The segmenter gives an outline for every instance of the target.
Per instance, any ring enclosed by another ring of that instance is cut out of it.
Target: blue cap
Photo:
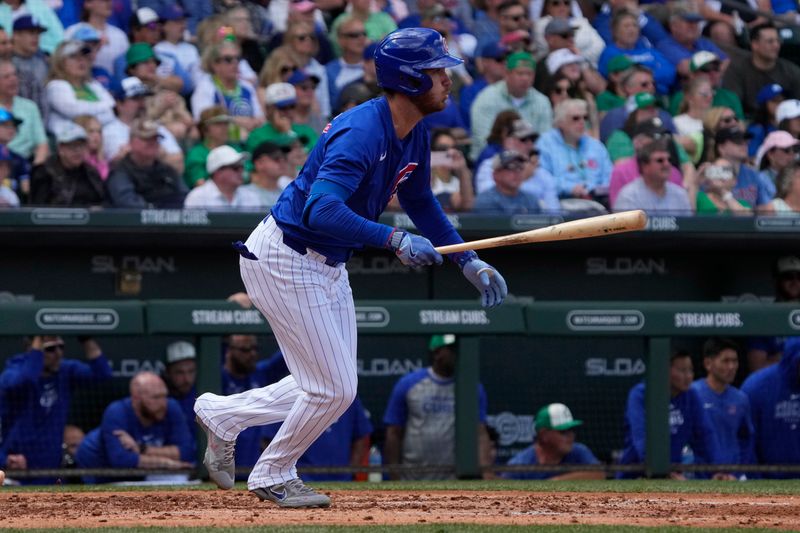
[[[95,29],[87,24],[85,25],[80,25],[74,33],[72,39],[79,41],[86,42],[97,42],[101,41],[101,34]]]
[[[777,96],[784,94],[784,89],[778,84],[772,83],[762,87],[757,94],[757,104],[760,106],[766,103],[771,100]]]
[[[367,61],[375,59],[375,53],[378,47],[378,43],[374,42],[369,44],[365,47],[363,55],[363,59]]]
[[[504,59],[508,51],[507,49],[498,43],[494,42],[490,42],[483,47],[479,53],[477,57],[495,59],[497,60]]]
[[[172,21],[179,20],[187,18],[185,11],[179,6],[173,3],[171,3],[158,11],[158,14],[160,21]]]
[[[7,109],[0,107],[0,123],[10,121],[14,122],[15,126],[21,124],[23,121],[17,118],[10,112]]]
[[[296,69],[288,79],[287,82],[293,85],[297,85],[309,79],[313,80],[316,85],[321,81],[319,77],[306,71],[302,69]]]
[[[14,159],[13,158],[10,151],[7,147],[7,146],[0,144],[0,161],[11,161]]]
[[[43,32],[48,29],[39,23],[38,19],[30,15],[22,15],[14,20],[13,25],[13,31],[36,30]]]

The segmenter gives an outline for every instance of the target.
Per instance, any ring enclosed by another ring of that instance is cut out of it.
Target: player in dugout
[[[284,421],[249,476],[248,487],[255,495],[283,507],[329,507],[330,498],[305,485],[295,470],[298,458],[349,407],[357,392],[355,307],[345,264],[354,251],[369,246],[394,252],[403,264],[413,267],[441,264],[443,259],[433,246],[463,242],[431,192],[430,139],[422,118],[445,108],[452,83],[446,69],[462,64],[462,60],[450,55],[441,34],[429,28],[406,28],[388,34],[375,49],[377,78],[387,95],[366,102],[336,117],[325,129],[297,179],[288,186],[268,216],[255,229],[245,243],[238,242],[241,274],[250,299],[268,320],[292,375],[270,386],[229,396],[202,394],[194,409],[209,440],[204,462],[211,478],[224,490],[233,487],[235,439],[245,428]],[[500,305],[508,292],[502,275],[470,250],[448,256],[479,291],[484,306]],[[394,195],[424,237],[376,222]]]

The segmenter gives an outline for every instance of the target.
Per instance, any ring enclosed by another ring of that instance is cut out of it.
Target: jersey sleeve
[[[631,391],[628,398],[625,415],[630,427],[631,437],[631,441],[639,458],[644,459],[646,446],[646,432],[645,419],[644,398],[645,390],[643,386],[637,385]]]
[[[101,425],[101,437],[109,462],[109,466],[116,468],[137,468],[140,455],[123,447],[118,437],[113,432],[119,429],[129,432],[131,431],[127,424],[127,418],[123,401],[119,401],[111,404],[104,413]]]
[[[387,405],[383,420],[385,425],[394,425],[405,426],[407,420],[408,412],[406,398],[412,383],[410,376],[405,376],[397,383],[393,389]]]
[[[317,173],[316,178],[333,182],[352,193],[357,189],[364,177],[370,174],[370,169],[374,161],[378,161],[379,156],[374,139],[375,132],[362,127],[344,126],[338,128],[334,125],[330,131],[322,136],[318,142],[324,143],[324,159]]]
[[[573,464],[600,464],[600,462],[588,447],[581,443],[575,443],[570,454]]]
[[[100,356],[87,362],[72,360],[66,360],[62,362],[67,364],[65,370],[68,369],[71,382],[76,383],[98,380],[98,381],[112,378],[112,370],[109,361],[102,353]]]
[[[179,448],[181,460],[187,462],[194,462],[192,441],[187,422],[179,403],[171,397],[168,401],[168,411],[167,415],[168,427],[168,437],[166,445],[174,445]]]

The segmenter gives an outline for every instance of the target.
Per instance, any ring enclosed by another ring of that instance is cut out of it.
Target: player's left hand
[[[507,285],[501,274],[493,267],[487,263],[477,258],[467,262],[462,268],[462,272],[466,279],[476,287],[481,294],[481,302],[483,307],[494,307],[500,305],[504,300],[508,293]]]

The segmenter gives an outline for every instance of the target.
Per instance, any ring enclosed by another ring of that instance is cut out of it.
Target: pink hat
[[[311,0],[292,0],[290,3],[290,8],[295,11],[304,13],[316,9],[316,4]]]
[[[788,132],[781,130],[780,130],[769,133],[764,141],[758,149],[755,160],[756,168],[760,168],[762,160],[765,154],[774,148],[788,148],[800,144],[800,142]]]

